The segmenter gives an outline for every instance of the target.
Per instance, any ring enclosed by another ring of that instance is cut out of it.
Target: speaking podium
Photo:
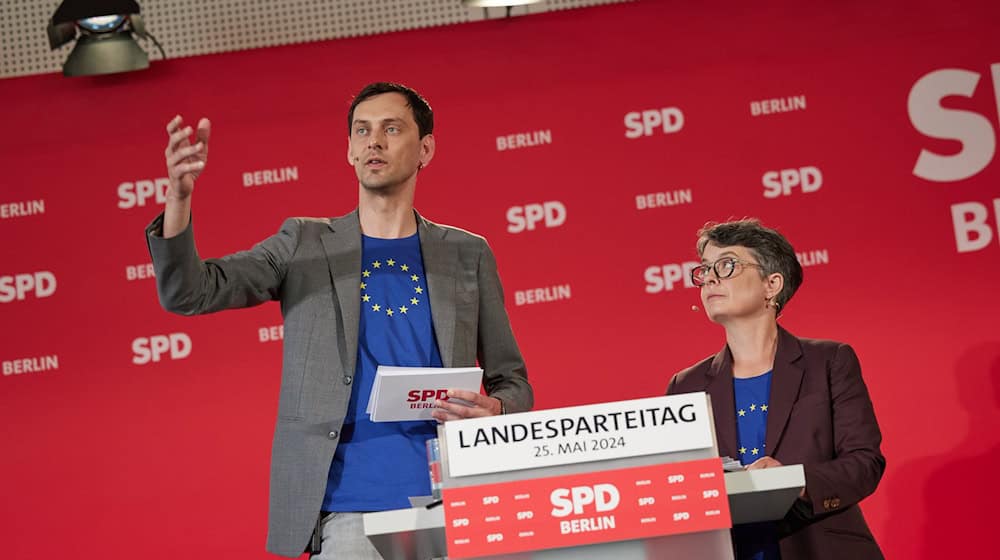
[[[782,519],[806,483],[801,464],[762,470],[722,473],[708,394],[702,393],[687,394],[539,411],[445,423],[438,428],[441,449],[442,501],[429,506],[364,514],[365,533],[384,559],[490,558],[508,560],[554,560],[585,559],[646,560],[668,558],[733,559],[729,527],[736,524]]]

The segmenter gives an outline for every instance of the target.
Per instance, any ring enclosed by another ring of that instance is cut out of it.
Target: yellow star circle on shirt
[[[370,308],[374,312],[379,312],[384,310],[387,317],[392,317],[397,314],[392,305],[387,304],[373,303]],[[369,293],[364,293],[367,288],[367,283],[363,281],[359,283],[362,294],[362,301],[368,303],[372,301],[372,297]],[[405,305],[398,307],[398,314],[405,315],[411,309]],[[389,267],[395,267],[398,261],[389,257],[384,262]],[[377,260],[371,262],[371,267],[375,269],[380,269],[383,261]],[[362,271],[363,278],[370,278],[374,273],[370,270],[366,269]],[[409,265],[400,263],[399,270],[407,273],[410,269]],[[415,287],[415,293],[420,294],[424,294],[424,288],[419,285]],[[409,278],[414,282],[420,282],[420,277],[413,273]],[[419,301],[415,296],[408,301],[412,305],[419,305]]]

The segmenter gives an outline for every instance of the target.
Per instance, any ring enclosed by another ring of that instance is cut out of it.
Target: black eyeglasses
[[[714,272],[715,276],[719,279],[729,278],[734,274],[738,266],[750,266],[762,268],[759,264],[738,259],[734,257],[724,257],[711,264],[704,264],[692,269],[690,273],[692,284],[696,287],[700,287],[706,284],[707,277],[710,270]]]

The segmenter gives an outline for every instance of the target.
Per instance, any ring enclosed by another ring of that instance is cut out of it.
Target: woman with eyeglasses
[[[708,318],[724,328],[727,343],[720,352],[676,374],[669,383],[667,394],[704,391],[710,394],[720,455],[736,458],[748,469],[762,469],[797,463],[804,466],[806,487],[783,521],[734,527],[736,559],[872,559],[883,558],[857,503],[875,491],[886,464],[880,449],[881,434],[855,351],[846,343],[796,337],[777,324],[778,317],[801,284],[804,275],[791,245],[782,235],[753,219],[707,224],[698,234],[697,251],[703,263],[691,271],[691,281],[701,289],[701,301]]]

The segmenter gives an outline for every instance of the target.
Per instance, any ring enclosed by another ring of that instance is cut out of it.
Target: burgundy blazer
[[[784,520],[778,523],[780,549],[783,560],[849,558],[853,560],[879,559],[883,556],[864,519],[858,503],[875,490],[885,468],[885,459],[880,450],[881,434],[856,354],[849,345],[829,340],[800,339],[779,327],[766,429],[766,448],[771,456],[783,464],[803,464],[809,501],[798,500]],[[731,352],[727,346],[718,353],[676,374],[668,384],[667,394],[705,391],[710,395],[720,456],[738,457],[737,435]]]

